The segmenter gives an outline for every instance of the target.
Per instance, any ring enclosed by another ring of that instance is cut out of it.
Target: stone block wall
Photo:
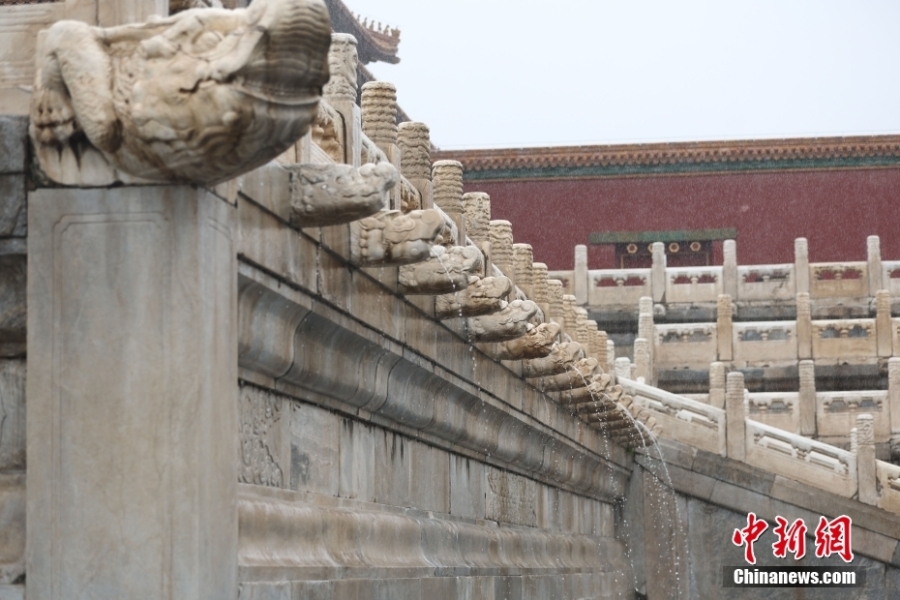
[[[0,533],[0,598],[22,598],[25,567],[25,393],[26,371],[25,355],[26,327],[26,245],[27,238],[26,177],[27,118],[18,117],[0,117]]]

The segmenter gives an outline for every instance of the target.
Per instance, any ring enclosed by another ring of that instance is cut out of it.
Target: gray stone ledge
[[[524,527],[498,526],[485,522],[481,524],[441,518],[431,514],[422,517],[391,511],[323,507],[292,499],[289,492],[272,493],[254,486],[240,485],[238,500],[240,530],[239,563],[241,581],[306,580],[361,578],[403,578],[416,577],[587,573],[624,571],[629,568],[622,543],[615,539],[549,531]]]
[[[575,429],[579,438],[559,429],[540,423],[490,395],[457,380],[448,380],[446,371],[437,376],[430,361],[405,349],[398,355],[396,345],[387,343],[383,336],[309,298],[295,298],[310,307],[307,312],[286,304],[285,289],[275,291],[249,278],[247,269],[242,270],[240,289],[241,302],[240,366],[246,371],[258,370],[275,383],[275,388],[284,390],[288,385],[338,400],[337,408],[346,412],[367,411],[397,425],[438,438],[442,447],[449,442],[489,456],[495,461],[508,463],[538,479],[582,494],[616,498],[623,493],[628,461],[622,449],[614,446],[613,463],[600,455],[604,444],[594,431],[580,426],[556,404],[557,420]],[[247,312],[271,310],[300,316],[290,344],[286,335],[265,335],[267,322],[281,322],[277,316],[251,315]],[[286,391],[303,398],[307,393]],[[584,436],[589,436],[590,445],[583,445]],[[286,364],[291,366],[279,377]]]
[[[0,115],[0,173],[23,173],[26,169],[26,160],[28,144],[28,118],[24,116],[18,116]]]

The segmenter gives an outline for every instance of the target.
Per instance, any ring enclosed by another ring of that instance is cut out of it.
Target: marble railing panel
[[[860,298],[869,296],[868,287],[867,262],[846,262],[842,263],[818,263],[810,264],[810,298],[821,298],[844,297]]]
[[[618,383],[623,386],[625,393],[631,395],[636,403],[648,409],[662,428],[665,437],[691,445],[697,448],[725,456],[726,452],[725,425],[725,411],[702,402],[674,394],[631,380],[619,378]]]
[[[838,360],[875,358],[877,354],[875,319],[842,319],[840,320],[817,320],[812,322],[812,350],[814,359],[834,359]]]
[[[746,429],[745,438],[747,463],[777,474],[799,481],[820,489],[825,489],[845,497],[852,497],[857,491],[857,472],[856,456],[847,451],[749,419],[745,419]]]
[[[666,302],[671,303],[683,303],[716,302],[719,295],[723,293],[722,267],[686,267],[682,268],[666,268]]]
[[[575,295],[575,272],[572,270],[564,271],[548,271],[548,279],[555,279],[562,282],[563,294]]]
[[[877,504],[878,507],[894,513],[900,513],[900,466],[895,465],[884,461],[876,460],[876,486],[879,491],[879,496]]]
[[[882,285],[884,289],[888,290],[891,296],[900,296],[900,261],[882,261]]]
[[[750,301],[794,300],[796,295],[796,289],[794,273],[792,264],[779,264],[775,265],[737,266],[737,300]]]
[[[640,298],[646,296],[651,296],[651,269],[624,269],[622,270],[592,270],[588,272],[588,301],[591,306],[602,306],[617,305],[636,306]]]
[[[799,433],[799,412],[798,408],[799,392],[763,392],[761,393],[749,393],[748,398],[748,417],[754,420],[791,433]]]
[[[850,430],[856,427],[856,415],[867,413],[872,415],[874,420],[873,426],[876,443],[887,442],[890,437],[890,408],[887,391],[877,390],[875,391],[854,391],[820,392],[816,393],[816,425],[818,435],[822,437],[843,437],[849,439]]]
[[[660,368],[678,368],[682,367],[703,368],[708,368],[710,362],[714,361],[717,353],[716,323],[700,323],[698,324],[663,324],[655,326],[655,338],[654,361],[655,365]]]
[[[739,322],[733,324],[734,360],[757,364],[762,363],[768,364],[778,361],[797,361],[797,339],[795,322],[781,321],[761,322]]]

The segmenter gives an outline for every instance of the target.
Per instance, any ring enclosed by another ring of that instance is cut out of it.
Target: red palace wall
[[[590,232],[612,232],[736,228],[738,265],[793,263],[794,238],[807,237],[811,262],[866,261],[866,236],[880,235],[883,260],[900,260],[900,168],[752,173],[569,180],[467,181],[466,191],[485,191],[491,196],[492,218],[512,221],[515,242],[532,244],[536,261],[545,262],[551,270],[572,269],[575,244],[587,244]],[[589,246],[589,268],[615,268],[614,254],[611,246]],[[717,243],[714,258],[721,265],[721,242]]]

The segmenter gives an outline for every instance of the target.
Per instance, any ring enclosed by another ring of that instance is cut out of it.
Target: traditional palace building
[[[900,211],[900,135],[824,138],[470,150],[440,152],[435,158],[458,160],[464,164],[466,187],[490,193],[495,217],[512,221],[517,240],[533,245],[535,257],[553,269],[571,268],[573,245],[589,244],[589,268],[632,268],[650,265],[649,243],[664,241],[669,266],[722,265],[722,241],[735,238],[741,264],[791,263],[795,237],[808,238],[811,261],[865,260],[865,236],[880,235],[884,257],[900,257],[900,239],[895,234]]]

